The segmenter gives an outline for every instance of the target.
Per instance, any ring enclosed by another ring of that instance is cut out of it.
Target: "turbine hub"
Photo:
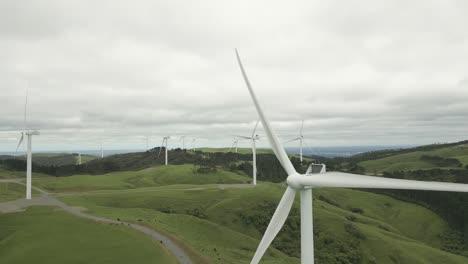
[[[287,185],[292,188],[297,190],[299,189],[303,189],[304,187],[299,183],[298,178],[302,177],[299,173],[295,173],[290,175],[289,175],[286,180]]]

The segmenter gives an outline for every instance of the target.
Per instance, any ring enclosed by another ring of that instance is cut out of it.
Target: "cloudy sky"
[[[297,135],[301,120],[305,120],[304,133],[310,146],[378,145],[421,144],[468,139],[468,2],[463,0],[417,1],[380,0],[340,1],[253,1],[249,0],[227,1],[123,1],[1,0],[0,5],[0,151],[14,151],[23,123],[24,95],[29,88],[28,127],[39,129],[42,135],[34,138],[34,149],[47,150],[98,148],[101,141],[106,148],[144,148],[144,138],[149,135],[151,144],[159,144],[163,135],[174,135],[173,146],[179,134],[200,138],[199,144],[210,146],[231,145],[233,134],[250,134],[257,117],[235,59],[234,48],[238,48],[253,85],[276,131],[284,140]],[[266,139],[260,142],[260,146],[269,146]]]

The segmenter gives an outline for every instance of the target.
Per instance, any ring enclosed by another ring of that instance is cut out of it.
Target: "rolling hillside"
[[[461,143],[456,145],[448,146],[442,146],[439,148],[424,150],[405,151],[405,153],[394,152],[393,154],[389,154],[387,157],[359,162],[358,165],[363,167],[367,173],[381,173],[385,171],[389,172],[405,170],[417,170],[426,169],[443,168],[447,169],[452,167],[442,166],[426,161],[421,158],[424,156],[433,156],[447,158],[452,158],[458,160],[463,167],[468,165],[468,144]]]

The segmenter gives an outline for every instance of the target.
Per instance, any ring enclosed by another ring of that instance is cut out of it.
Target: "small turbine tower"
[[[258,124],[260,121],[259,119],[256,123],[251,136],[250,137],[242,136],[237,136],[235,137],[251,140],[252,144],[253,166],[253,184],[255,187],[256,183],[257,170],[256,163],[256,141],[260,139],[259,135],[257,134],[255,134]],[[237,144],[236,146],[236,151],[237,149]]]
[[[302,120],[301,128],[300,129],[299,133],[299,137],[288,141],[286,143],[297,141],[299,140],[300,144],[300,161],[302,165],[303,159],[303,150],[304,138],[303,134],[304,120]]]
[[[160,157],[162,147],[164,146],[165,150],[165,165],[168,165],[168,149],[167,147],[168,143],[168,139],[170,139],[170,136],[165,136],[163,139],[160,149],[159,148],[158,158],[159,160],[159,155]]]
[[[232,152],[230,151],[234,148],[235,149],[235,153],[239,152],[238,151],[238,143],[239,139],[236,137],[234,137],[234,140],[232,145],[228,152]]]
[[[28,95],[26,92],[26,96],[24,110],[24,131],[21,132],[21,137],[16,149],[17,152],[19,150],[18,149],[22,143],[25,135],[27,136],[27,158],[26,179],[26,199],[30,200],[31,198],[32,174],[32,136],[35,135],[40,135],[39,131],[35,130],[29,130],[27,124],[27,107]]]

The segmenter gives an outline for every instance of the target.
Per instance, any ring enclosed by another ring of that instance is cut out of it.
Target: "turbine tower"
[[[272,129],[268,120],[260,105],[244,69],[237,50],[236,55],[243,77],[266,133],[269,141],[276,156],[288,175],[286,182],[288,186],[275,211],[261,241],[253,258],[250,264],[258,264],[264,254],[275,237],[281,229],[285,222],[294,202],[295,194],[298,190],[300,194],[301,230],[301,264],[313,264],[314,260],[312,194],[312,188],[326,187],[343,188],[397,189],[416,190],[448,191],[459,192],[468,192],[468,184],[462,184],[434,182],[394,179],[389,178],[368,176],[337,172],[327,172],[323,163],[320,173],[312,173],[311,166],[305,175],[297,173],[287,155],[276,134]]]
[[[104,153],[102,141],[100,143],[100,153],[101,159],[104,158]]]
[[[239,139],[236,137],[234,137],[234,141],[231,147],[228,152],[232,152],[230,151],[234,148],[235,149],[235,153],[238,153],[238,143]]]
[[[256,163],[256,140],[258,140],[260,139],[259,135],[255,134],[258,124],[260,121],[259,119],[256,123],[253,131],[251,137],[241,136],[234,136],[236,137],[251,140],[252,144],[253,165],[253,184],[255,187],[256,183],[257,170]],[[236,149],[237,151],[237,146]]]
[[[78,157],[77,161],[78,165],[81,165],[82,164],[82,160],[81,153],[78,153]]]
[[[167,146],[168,142],[168,139],[170,139],[170,136],[165,136],[163,139],[160,149],[159,148],[158,158],[158,160],[161,153],[161,150],[164,145],[165,148],[165,165],[168,165],[168,150]]]
[[[191,142],[192,148],[193,153],[195,150],[196,152],[195,144],[196,138],[193,138]]]
[[[303,159],[303,144],[304,139],[303,132],[304,120],[302,120],[301,129],[300,127],[299,137],[288,141],[284,143],[286,143],[293,142],[299,140],[300,144],[300,161],[302,165]]]
[[[26,179],[26,199],[30,200],[31,198],[32,175],[32,136],[35,135],[39,135],[40,133],[36,130],[29,130],[27,124],[27,107],[28,95],[26,91],[26,96],[24,110],[24,130],[25,131],[21,132],[21,137],[16,149],[17,152],[19,150],[18,149],[22,143],[25,135],[27,136],[27,158]]]

